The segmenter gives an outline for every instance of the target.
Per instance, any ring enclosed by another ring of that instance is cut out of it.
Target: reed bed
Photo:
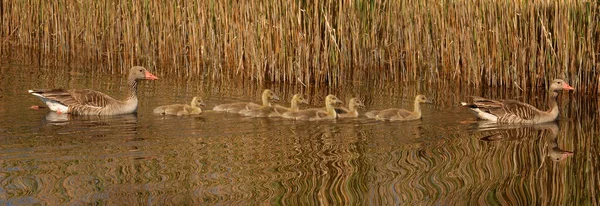
[[[241,78],[265,82],[336,86],[358,82],[410,81],[419,80],[430,82],[455,82],[459,85],[513,87],[524,90],[541,87],[554,78],[567,78],[574,86],[585,86],[585,91],[597,92],[600,78],[596,69],[600,50],[599,5],[591,1],[552,0],[536,1],[477,1],[459,0],[421,1],[413,0],[391,1],[355,1],[351,0],[279,1],[163,1],[159,0],[137,1],[112,0],[86,1],[2,1],[0,8],[2,55],[9,56],[16,50],[25,50],[47,61],[66,62],[92,62],[112,72],[120,72],[136,63],[152,68],[157,74],[207,78],[214,80]]]

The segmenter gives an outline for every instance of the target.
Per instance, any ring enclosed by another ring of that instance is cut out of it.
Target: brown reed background
[[[0,6],[2,56],[35,55],[40,64],[89,63],[118,74],[133,65],[145,65],[161,75],[176,75],[182,77],[198,77],[216,80],[240,78],[269,82],[338,86],[360,81],[374,82],[424,80],[429,82],[448,81],[471,86],[491,86],[516,87],[524,90],[542,86],[552,78],[565,78],[574,86],[585,86],[578,91],[598,92],[599,76],[595,69],[598,65],[600,33],[598,3],[590,1],[462,1],[421,1],[413,0],[391,1],[316,0],[274,1],[162,1],[158,0],[140,1],[101,0],[97,1],[26,1],[6,0]]]

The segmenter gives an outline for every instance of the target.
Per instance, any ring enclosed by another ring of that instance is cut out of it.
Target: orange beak
[[[571,152],[565,151],[565,153],[561,154],[565,157],[568,157],[573,155],[575,153]]]
[[[564,84],[566,85],[562,88],[565,90],[574,90],[574,88],[567,84]]]
[[[149,72],[147,70],[145,73],[145,79],[152,80],[157,80],[158,78]]]

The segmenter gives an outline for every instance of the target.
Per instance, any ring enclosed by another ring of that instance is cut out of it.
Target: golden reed
[[[489,85],[531,89],[559,77],[567,78],[573,86],[585,85],[588,91],[598,91],[599,76],[595,69],[599,61],[600,21],[599,6],[593,1],[552,0],[532,1],[488,1],[452,0],[427,1],[413,0],[389,1],[321,0],[307,1],[218,1],[214,0],[198,1],[127,1],[123,0],[73,1],[26,1],[8,0],[1,3],[0,43],[4,54],[24,50],[62,62],[83,59],[94,62],[116,73],[137,63],[154,69],[159,75],[172,74],[179,76],[201,75],[210,79],[245,78],[260,81],[336,86],[358,81],[403,81],[416,80],[461,82],[474,86]]]

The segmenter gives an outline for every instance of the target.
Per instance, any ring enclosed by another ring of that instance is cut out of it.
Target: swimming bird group
[[[137,85],[140,80],[154,80],[159,79],[142,66],[134,66],[129,71],[128,79],[129,91],[125,100],[117,100],[101,92],[88,89],[44,89],[28,90],[31,94],[37,97],[45,103],[49,109],[58,113],[66,113],[78,115],[116,115],[133,113],[137,112],[138,101],[137,94]],[[355,118],[359,116],[358,109],[365,106],[359,98],[351,98],[347,108],[339,106],[343,103],[339,98],[332,94],[327,95],[323,107],[300,109],[300,104],[308,104],[302,94],[295,94],[291,100],[291,106],[273,105],[272,101],[280,99],[273,91],[265,89],[261,97],[261,104],[250,102],[239,102],[217,105],[212,110],[219,112],[236,113],[250,117],[276,117],[288,119],[308,121],[328,120],[342,118]],[[549,89],[550,95],[550,109],[546,111],[541,110],[529,104],[513,100],[495,100],[474,96],[470,102],[460,102],[463,106],[467,107],[480,119],[498,123],[513,124],[535,124],[556,121],[559,111],[556,99],[560,90],[575,90],[565,80],[557,79],[552,81]],[[421,119],[422,115],[420,104],[433,102],[424,95],[417,95],[414,100],[414,106],[412,111],[399,108],[393,108],[370,111],[363,114],[368,118],[384,121],[407,121]],[[203,112],[199,107],[205,105],[201,97],[194,97],[190,104],[177,104],[160,106],[154,109],[154,113],[164,115],[197,115]]]

